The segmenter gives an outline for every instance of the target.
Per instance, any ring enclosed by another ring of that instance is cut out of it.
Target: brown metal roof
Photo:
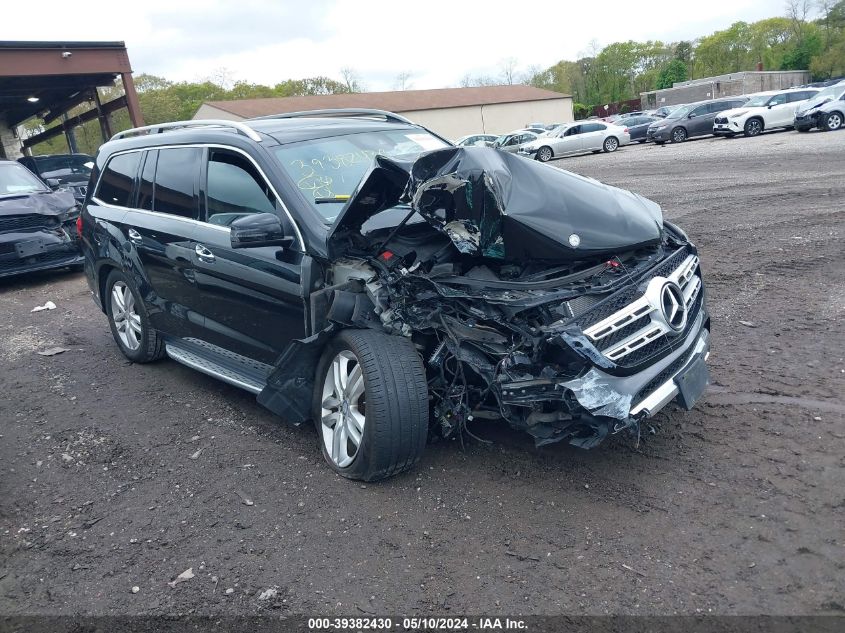
[[[45,111],[49,113],[45,120],[50,121],[69,109],[91,98],[93,88],[100,86],[113,86],[116,76],[132,72],[127,52],[123,42],[36,42],[0,41],[0,117],[9,125],[16,125],[32,116]]]
[[[399,113],[403,112],[482,105],[568,98],[569,95],[524,85],[503,85],[496,86],[379,92],[251,99],[224,101],[211,101],[206,104],[240,117],[247,118],[304,110],[342,108],[375,108]]]

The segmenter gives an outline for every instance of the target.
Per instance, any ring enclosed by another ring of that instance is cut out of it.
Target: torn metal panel
[[[268,377],[266,385],[256,398],[259,403],[291,423],[297,425],[311,418],[310,404],[312,400],[314,387],[314,378],[318,362],[324,346],[337,329],[334,324],[330,324],[325,329],[309,337],[292,341],[276,361],[274,370]]]
[[[616,391],[594,367],[582,377],[566,383],[567,388],[571,390],[580,404],[594,415],[622,420],[628,419],[633,395]]]

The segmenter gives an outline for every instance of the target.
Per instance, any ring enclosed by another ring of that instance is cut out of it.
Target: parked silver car
[[[495,140],[491,147],[511,153],[516,153],[527,143],[535,141],[539,136],[537,133],[523,129],[502,135]]]
[[[519,151],[521,155],[531,156],[542,162],[546,162],[554,158],[591,151],[595,153],[602,152],[613,152],[621,146],[629,144],[631,140],[628,129],[622,126],[598,121],[576,122],[563,125],[544,136],[523,145]]]

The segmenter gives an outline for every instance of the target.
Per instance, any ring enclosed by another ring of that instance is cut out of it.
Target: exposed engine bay
[[[637,404],[687,364],[709,326],[695,251],[681,231],[664,221],[658,205],[640,196],[513,155],[482,148],[451,148],[428,153],[409,166],[379,157],[335,222],[328,240],[332,261],[325,266],[325,286],[311,295],[313,340],[334,327],[375,328],[412,339],[426,363],[433,431],[445,437],[461,436],[473,418],[500,418],[534,436],[537,445],[564,440],[587,449],[612,434],[626,429],[639,434],[639,422],[654,412]],[[291,386],[292,369],[282,369],[271,383]]]

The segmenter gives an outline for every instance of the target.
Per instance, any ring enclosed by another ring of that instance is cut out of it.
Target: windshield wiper
[[[339,203],[345,203],[350,199],[351,195],[338,195],[331,197],[318,197],[314,198],[314,204]]]

